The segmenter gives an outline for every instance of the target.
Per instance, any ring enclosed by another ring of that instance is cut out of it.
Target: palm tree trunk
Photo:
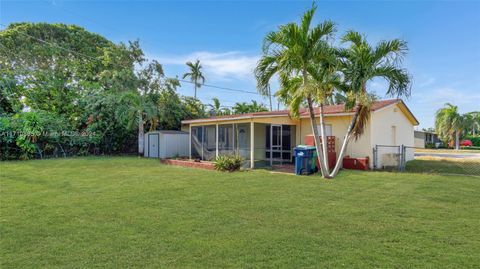
[[[195,80],[194,85],[194,97],[196,100],[197,96],[197,84]]]
[[[320,120],[320,131],[321,139],[324,164],[325,170],[327,174],[330,174],[329,167],[327,149],[327,139],[325,133],[324,113],[324,108],[323,104],[320,104],[319,110],[320,108],[320,116],[319,114]]]
[[[458,150],[460,149],[460,145],[459,147],[460,142],[459,140],[460,136],[460,132],[458,129],[455,133],[455,149]]]
[[[355,113],[352,118],[346,133],[344,139],[336,164],[331,174],[330,175],[331,177],[335,177],[337,175],[342,164],[342,161],[347,147],[350,139],[352,135],[353,128],[357,120],[359,114],[360,108],[357,104],[356,108]]]
[[[140,111],[139,113],[138,118],[138,154],[141,156],[143,156],[144,152],[144,128],[142,116]]]
[[[320,141],[318,134],[317,125],[315,120],[315,116],[313,106],[313,102],[310,96],[308,96],[307,99],[308,106],[310,119],[312,128],[313,135],[314,137],[317,154],[318,155],[317,157],[319,162],[321,173],[323,178],[329,178],[329,176],[328,172],[325,167],[322,147],[322,143]]]
[[[273,111],[272,104],[272,102],[271,89],[269,84],[268,87],[269,100],[270,106],[270,111]]]

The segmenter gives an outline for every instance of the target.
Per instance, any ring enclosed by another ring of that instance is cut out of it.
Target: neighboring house
[[[251,113],[238,115],[222,116],[182,121],[182,130],[190,132],[190,157],[205,160],[213,160],[217,155],[226,154],[240,154],[248,163],[249,167],[253,168],[270,165],[275,162],[293,162],[293,149],[296,145],[305,144],[305,137],[312,134],[308,112],[302,108],[299,119],[291,118],[289,110]],[[398,99],[376,101],[372,106],[372,113],[364,134],[356,141],[352,140],[347,147],[346,154],[354,158],[367,157],[372,158],[375,145],[398,145],[414,146],[414,126],[420,124],[402,100]],[[335,149],[338,154],[352,116],[353,111],[345,111],[344,105],[324,106],[326,129],[326,135],[335,137]],[[413,151],[407,155],[407,160],[413,159]],[[315,112],[319,112],[318,107]]]
[[[425,148],[427,144],[430,144],[434,146],[438,143],[441,143],[441,141],[435,133],[426,131],[414,131],[414,135],[415,139],[414,142],[415,147],[420,148]]]

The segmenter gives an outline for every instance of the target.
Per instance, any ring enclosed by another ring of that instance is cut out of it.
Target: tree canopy
[[[13,135],[0,137],[3,158],[28,158],[41,154],[53,154],[93,153],[126,152],[125,145],[129,145],[143,129],[179,129],[181,120],[205,116],[205,106],[195,99],[181,96],[175,91],[180,84],[178,80],[165,77],[161,63],[154,61],[147,61],[138,41],[116,44],[101,36],[74,25],[39,23],[13,23],[0,32],[0,130]],[[59,131],[86,135],[58,136],[45,135]],[[31,135],[33,131],[44,135]]]

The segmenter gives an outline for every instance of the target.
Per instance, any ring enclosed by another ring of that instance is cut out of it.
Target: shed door
[[[148,140],[149,152],[149,157],[159,158],[159,134],[149,134]]]

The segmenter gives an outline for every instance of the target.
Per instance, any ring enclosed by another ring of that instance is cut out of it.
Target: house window
[[[332,136],[332,125],[330,124],[325,124],[325,135],[328,136]],[[320,125],[317,125],[317,127],[318,135],[321,136],[321,130]]]
[[[396,126],[391,126],[391,143],[392,145],[396,145],[397,143],[396,130]]]

